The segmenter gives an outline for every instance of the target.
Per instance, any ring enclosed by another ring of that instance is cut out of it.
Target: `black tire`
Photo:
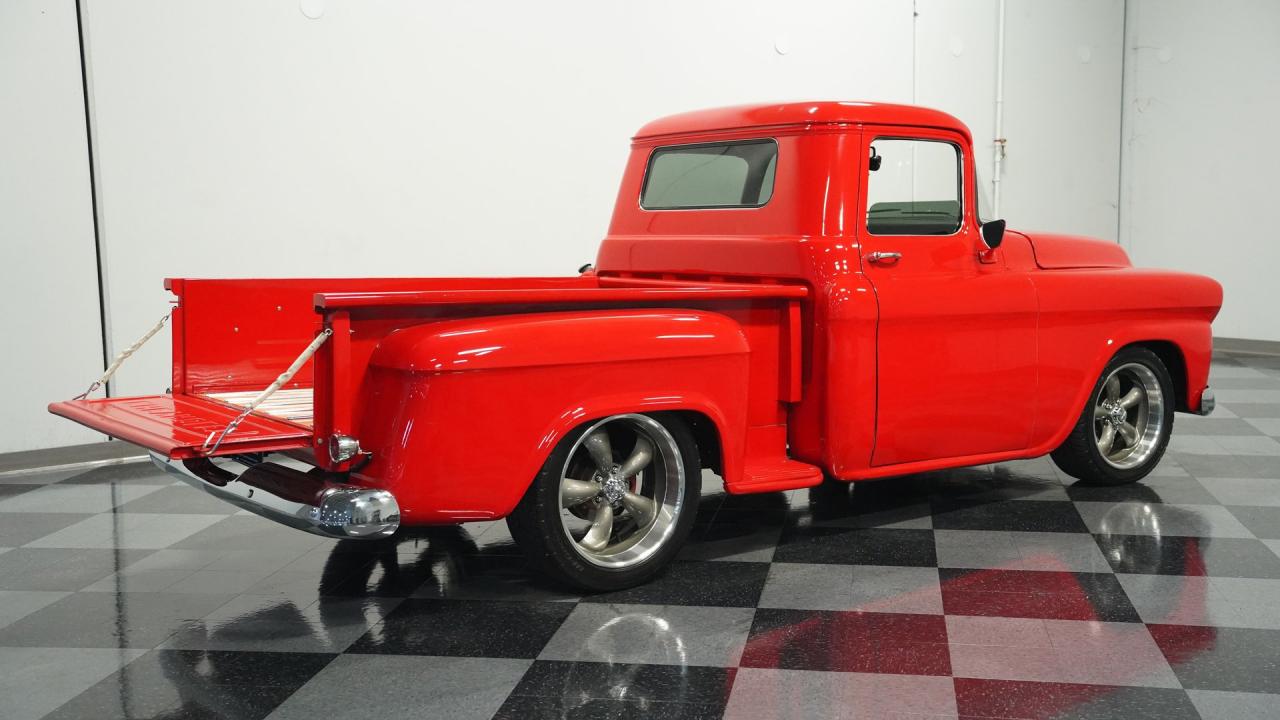
[[[507,519],[510,532],[533,568],[550,577],[574,588],[593,592],[620,590],[644,583],[663,570],[680,549],[693,527],[700,495],[701,467],[697,444],[688,426],[678,415],[670,413],[654,413],[646,415],[615,416],[585,423],[568,434],[556,445],[520,502]],[[579,442],[589,430],[606,422],[625,417],[644,418],[654,421],[669,434],[679,452],[679,466],[683,472],[683,486],[671,492],[680,497],[679,509],[660,543],[648,556],[625,567],[605,567],[588,560],[575,546],[562,524],[561,491],[560,485]]]
[[[1051,453],[1052,460],[1061,470],[1087,484],[1112,486],[1133,483],[1147,476],[1158,464],[1166,451],[1174,423],[1175,392],[1169,371],[1158,355],[1143,347],[1134,346],[1123,349],[1112,358],[1096,382],[1074,427],[1064,442]],[[1105,427],[1111,421],[1096,419],[1095,410],[1104,399],[1103,394],[1108,379],[1114,374],[1135,371],[1138,367],[1146,368],[1159,389],[1158,397],[1154,392],[1144,395],[1149,423],[1160,422],[1152,426],[1149,437],[1145,429],[1139,439],[1143,450],[1141,455],[1131,455],[1130,459],[1119,463],[1103,455],[1096,427]]]

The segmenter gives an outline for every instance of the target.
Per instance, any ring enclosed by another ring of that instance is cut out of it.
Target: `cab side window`
[[[962,174],[959,148],[953,144],[941,141],[887,138],[878,138],[872,143],[868,177],[866,230],[872,235],[949,235],[959,231],[962,215]]]

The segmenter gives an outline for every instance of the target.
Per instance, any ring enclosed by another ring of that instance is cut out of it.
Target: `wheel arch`
[[[723,474],[723,453],[720,429],[716,422],[706,413],[696,410],[680,410],[669,413],[682,419],[689,427],[692,433],[698,450],[701,468],[709,469],[718,474]]]
[[[578,406],[558,418],[548,429],[540,441],[537,454],[539,467],[545,462],[560,441],[577,429],[614,415],[633,413],[652,415],[674,415],[684,421],[690,428],[698,450],[701,467],[711,469],[724,477],[741,471],[741,449],[735,441],[732,425],[741,424],[742,428],[735,437],[741,437],[745,431],[745,415],[740,422],[713,401],[701,395],[685,394],[679,403],[656,404],[646,398],[636,397],[631,398],[615,397],[588,403],[590,410]]]
[[[1140,347],[1155,353],[1168,369],[1174,389],[1176,411],[1193,412],[1199,407],[1201,395],[1207,384],[1208,369],[1212,343],[1208,325],[1181,323],[1164,327],[1134,328],[1128,333],[1118,329],[1105,342],[1089,364],[1070,405],[1071,411],[1052,425],[1054,432],[1035,450],[1047,453],[1065,441],[1087,401],[1091,390],[1105,368],[1119,353],[1128,348]]]
[[[1175,403],[1175,411],[1189,412],[1188,400],[1189,396],[1188,378],[1186,360],[1182,350],[1176,343],[1168,340],[1144,340],[1130,343],[1116,353],[1128,348],[1140,347],[1150,350],[1161,360],[1169,372],[1174,389]]]

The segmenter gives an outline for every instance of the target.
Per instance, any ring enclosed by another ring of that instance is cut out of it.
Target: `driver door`
[[[859,237],[863,271],[874,286],[879,306],[877,337],[877,414],[872,466],[955,458],[1027,448],[1035,421],[1037,302],[1035,290],[1025,273],[1007,271],[1001,250],[986,252],[977,222],[974,173],[965,138],[939,129],[898,129],[864,133],[865,172],[861,186]]]

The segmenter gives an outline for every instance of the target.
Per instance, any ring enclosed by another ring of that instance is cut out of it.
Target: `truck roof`
[[[660,136],[700,133],[758,127],[818,124],[881,124],[932,127],[957,131],[967,138],[971,136],[966,126],[952,115],[933,109],[909,105],[855,101],[809,101],[801,102],[754,104],[700,110],[668,116],[652,121],[641,127],[634,137],[638,139]]]

